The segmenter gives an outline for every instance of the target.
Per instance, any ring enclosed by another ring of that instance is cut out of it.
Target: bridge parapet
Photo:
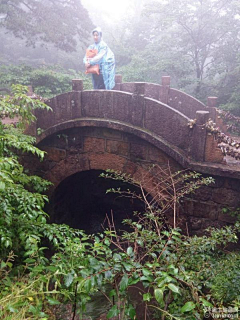
[[[34,128],[32,127],[30,133],[36,135],[37,128],[42,128],[45,132],[36,138],[38,142],[54,132],[73,126],[82,125],[87,126],[91,121],[91,125],[102,126],[123,130],[142,136],[147,137],[148,141],[159,147],[170,156],[184,166],[192,159],[195,161],[204,161],[205,157],[205,142],[207,138],[206,130],[203,130],[202,123],[197,123],[196,128],[191,128],[189,125],[191,119],[171,106],[153,98],[156,92],[166,99],[169,91],[168,79],[166,76],[163,86],[142,83],[122,84],[122,88],[128,88],[128,92],[114,90],[108,91],[104,90],[93,90],[83,91],[82,80],[73,80],[73,91],[59,95],[47,101],[47,104],[52,108],[53,112],[49,112],[40,110],[36,112],[37,120]],[[198,110],[198,122],[202,115],[200,111],[205,112],[204,120],[209,116],[209,111],[203,110]]]
[[[196,112],[200,110],[203,111],[208,111],[211,119],[216,120],[216,97],[209,97],[207,106],[198,100],[191,96],[183,92],[173,88],[170,88],[170,76],[162,76],[162,85],[152,83],[138,82],[141,83],[143,88],[144,92],[143,94],[147,97],[155,99],[164,103],[168,105],[174,109],[179,111],[188,117],[192,119],[196,119]],[[136,83],[122,83],[122,79],[121,75],[116,75],[116,85],[115,89],[118,90],[127,92],[134,93]]]

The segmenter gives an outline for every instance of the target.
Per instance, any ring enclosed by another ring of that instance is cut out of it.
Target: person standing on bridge
[[[102,39],[102,32],[100,28],[96,27],[92,32],[94,40],[94,44],[90,45],[87,50],[97,50],[97,54],[92,58],[87,58],[86,54],[83,61],[87,70],[91,66],[99,64],[99,71],[100,71],[99,75],[92,73],[92,80],[94,89],[103,89],[110,90],[114,88],[115,84],[115,58],[113,53],[106,43]]]

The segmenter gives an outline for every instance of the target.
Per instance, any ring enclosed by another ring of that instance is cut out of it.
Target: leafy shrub
[[[47,67],[35,68],[28,66],[24,65],[16,66],[13,65],[9,66],[0,66],[0,88],[5,88],[10,89],[12,84],[32,85],[34,92],[43,97],[48,98],[66,92],[71,91],[71,85],[72,79],[83,79],[84,85],[85,90],[91,88],[91,82],[89,77],[82,73],[74,70],[66,70],[60,67]]]
[[[42,209],[47,198],[44,194],[50,183],[35,176],[28,176],[18,161],[17,152],[30,152],[43,159],[44,153],[34,146],[34,139],[23,134],[25,124],[34,120],[31,110],[35,108],[48,108],[40,101],[26,97],[27,87],[13,86],[14,96],[3,97],[0,101],[0,116],[19,117],[17,127],[0,123],[0,318],[9,320],[38,319],[58,319],[59,310],[70,308],[68,315],[61,316],[65,319],[74,319],[77,314],[82,317],[86,310],[87,303],[93,299],[96,292],[102,293],[107,302],[107,318],[117,317],[122,320],[136,319],[135,303],[131,296],[130,289],[141,283],[142,287],[137,289],[142,300],[146,315],[149,314],[150,319],[182,319],[201,320],[204,316],[204,308],[216,306],[239,306],[239,252],[229,253],[225,249],[227,245],[238,241],[239,224],[218,230],[214,229],[208,230],[208,235],[201,237],[190,237],[182,234],[178,226],[177,210],[181,199],[187,194],[193,192],[201,186],[213,182],[212,178],[203,178],[196,172],[171,172],[170,168],[155,167],[150,169],[153,173],[154,197],[149,198],[143,189],[144,181],[136,181],[130,176],[108,171],[103,177],[127,182],[139,187],[143,192],[139,194],[113,189],[108,191],[131,197],[139,197],[146,205],[145,212],[136,212],[134,220],[127,219],[123,222],[129,226],[129,230],[119,234],[116,230],[113,219],[108,218],[108,224],[103,233],[87,236],[82,230],[75,230],[65,225],[48,224],[48,215]],[[169,225],[164,217],[173,218],[173,228]],[[146,179],[150,184],[149,175]]]

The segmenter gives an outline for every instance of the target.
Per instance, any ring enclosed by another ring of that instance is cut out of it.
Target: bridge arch
[[[29,133],[35,135],[38,142],[54,132],[65,127],[76,126],[85,126],[89,125],[93,126],[110,127],[123,131],[132,132],[136,135],[141,137],[154,144],[186,168],[192,160],[202,161],[205,156],[205,149],[206,131],[199,127],[193,128],[189,125],[191,119],[176,109],[162,102],[152,98],[147,97],[142,94],[142,83],[134,83],[134,93],[113,90],[111,91],[96,90],[84,91],[74,91],[59,95],[47,101],[53,112],[41,111],[36,111],[37,122],[30,128]],[[201,126],[210,112],[201,109],[198,114],[197,123]],[[39,127],[44,131],[40,136],[36,134]]]
[[[171,158],[183,166],[188,166],[188,160],[186,156],[181,149],[175,146],[158,136],[148,131],[138,127],[130,125],[126,123],[112,120],[108,119],[87,118],[72,120],[60,123],[51,127],[42,133],[38,140],[38,145],[42,143],[42,141],[50,136],[59,132],[73,128],[82,128],[86,127],[99,128],[105,128],[128,133],[140,138],[148,142],[165,153]]]
[[[50,204],[47,210],[54,222],[64,222],[69,221],[70,225],[81,223],[84,229],[88,219],[84,213],[81,217],[82,207],[78,205],[80,196],[76,198],[76,188],[85,192],[90,203],[89,208],[94,210],[93,202],[98,198],[99,204],[99,219],[104,220],[103,210],[109,196],[104,194],[103,189],[106,193],[106,186],[103,180],[96,182],[101,190],[102,202],[99,201],[99,197],[90,189],[88,179],[92,180],[92,172],[101,172],[109,169],[131,175],[135,181],[140,181],[149,194],[154,195],[153,177],[149,172],[149,168],[154,164],[158,164],[165,167],[169,165],[176,170],[182,169],[179,163],[172,159],[165,153],[148,141],[132,133],[111,128],[91,126],[89,121],[83,126],[57,126],[55,132],[50,135],[46,134],[46,137],[39,142],[38,146],[47,152],[44,163],[39,163],[39,170],[44,172],[43,177],[53,183],[52,187],[49,191]],[[88,211],[86,202],[83,198],[83,205],[92,221],[94,216],[96,221],[99,221],[95,214]],[[108,212],[112,209],[114,215],[116,208],[114,201],[108,201],[109,205]],[[138,211],[139,203],[131,207],[132,203],[127,206],[134,211]],[[125,201],[123,198],[122,211],[131,214],[126,208]],[[87,232],[93,231],[91,224],[90,229],[86,227]],[[125,217],[120,215],[121,219],[131,217],[126,215]],[[84,181],[81,180],[81,176],[88,180]],[[61,192],[65,187],[66,193]],[[94,181],[98,181],[95,175]],[[92,195],[91,200],[88,195]],[[116,183],[115,188],[119,187]],[[117,217],[119,222],[119,213]],[[76,179],[77,175],[79,180]]]
[[[169,164],[178,171],[182,166],[175,159],[160,149],[158,145],[154,144],[151,138],[147,139],[141,132],[137,135],[130,130],[128,132],[125,127],[119,128],[123,130],[117,130],[118,126],[113,129],[112,127],[91,125],[93,120],[78,124],[76,123],[67,123],[54,127],[54,132],[49,136],[46,132],[46,137],[37,143],[41,149],[47,152],[44,162],[38,164],[38,171],[44,172],[43,177],[53,182],[55,188],[67,177],[78,172],[92,170],[105,170],[110,169],[132,175],[135,180],[141,179],[147,175],[147,168],[155,164],[166,166]]]
[[[54,183],[49,195],[67,178],[79,172],[88,172],[92,170],[99,170],[112,169],[138,176],[146,174],[146,166],[155,163],[165,165],[170,162],[171,166],[177,170],[184,168],[189,168],[216,177],[216,185],[205,188],[205,192],[196,195],[196,201],[190,198],[184,209],[194,229],[210,225],[216,226],[227,220],[221,214],[223,206],[230,206],[235,207],[239,201],[239,172],[227,167],[222,164],[222,155],[218,155],[216,144],[213,137],[208,135],[204,125],[210,115],[214,120],[215,112],[214,108],[215,98],[209,99],[209,105],[205,106],[195,99],[175,89],[171,89],[167,83],[160,85],[142,83],[124,84],[117,82],[116,90],[108,91],[83,91],[81,80],[75,80],[73,84],[73,91],[55,97],[47,101],[54,112],[36,111],[37,123],[29,128],[28,132],[36,137],[38,145],[47,152],[46,160],[37,166],[35,162],[33,172],[41,175]],[[191,128],[190,121],[196,113],[196,124]],[[44,129],[41,135],[37,135],[38,128]],[[194,206],[200,201],[201,205]],[[229,196],[217,196],[225,194]]]

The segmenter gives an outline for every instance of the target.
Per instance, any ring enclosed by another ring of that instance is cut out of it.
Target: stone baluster
[[[190,155],[194,160],[204,162],[205,160],[205,150],[207,135],[207,131],[205,127],[205,123],[208,121],[209,117],[209,111],[203,111],[201,110],[196,112],[196,123],[193,128],[192,142],[191,145],[191,155]]]
[[[83,80],[79,79],[73,79],[72,82],[72,91],[83,91]]]
[[[170,76],[162,76],[162,85],[160,89],[159,96],[159,100],[164,103],[167,104],[168,104],[169,94],[170,87],[170,83],[171,79]]]
[[[119,90],[120,92],[121,88],[122,80],[122,75],[120,74],[116,74],[115,77],[115,85],[114,90]]]
[[[133,125],[142,126],[143,126],[143,115],[145,103],[144,95],[145,93],[145,83],[143,82],[135,82],[137,83],[133,83],[132,103],[132,112],[131,117],[132,117],[131,121]]]
[[[218,102],[218,98],[216,97],[208,97],[207,102],[207,107],[208,107],[211,114],[211,119],[216,123],[217,127],[219,127],[221,131],[225,133],[226,134],[228,134],[228,129],[226,123],[224,123],[223,119],[219,117],[216,108],[217,110]]]
[[[210,113],[210,118],[215,122],[217,122],[217,112],[216,110],[217,106],[217,102],[218,98],[216,97],[208,97],[207,100],[207,108]]]
[[[133,94],[140,95],[144,95],[145,93],[145,83],[143,82],[137,82],[135,83],[134,84],[134,89]]]
[[[207,101],[207,105],[208,107],[212,107],[216,108],[217,106],[217,102],[218,98],[216,97],[208,97]]]
[[[82,112],[81,107],[82,101],[81,103],[82,98],[83,84],[83,80],[79,79],[73,79],[72,82],[72,93],[70,93],[70,103],[71,115],[73,119],[75,118],[79,118],[82,116]]]

